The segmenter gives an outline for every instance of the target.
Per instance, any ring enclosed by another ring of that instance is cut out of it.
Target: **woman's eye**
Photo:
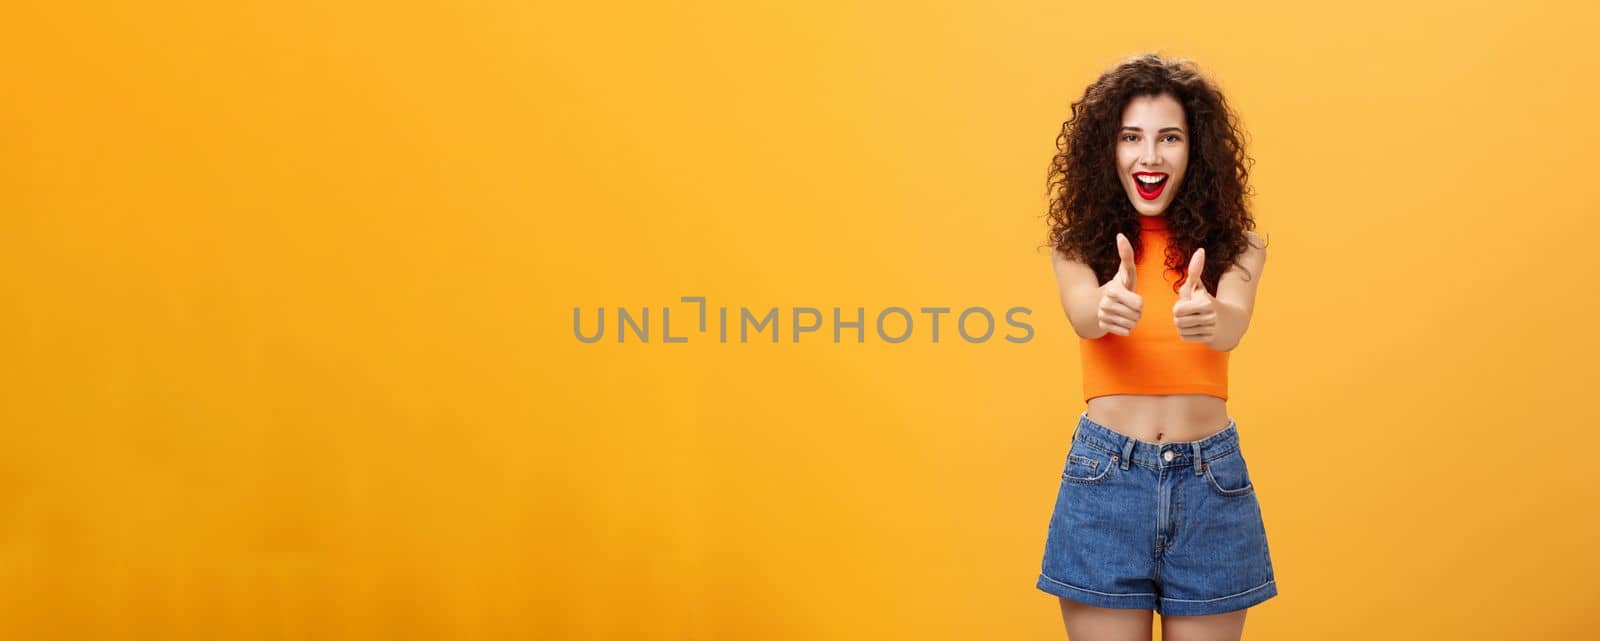
[[[1166,137],[1172,139],[1175,141],[1181,140],[1178,135],[1172,134],[1170,134]]]

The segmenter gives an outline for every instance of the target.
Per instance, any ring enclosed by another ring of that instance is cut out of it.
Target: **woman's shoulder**
[[[1241,258],[1248,263],[1258,264],[1265,262],[1266,242],[1259,234],[1251,230],[1243,230],[1247,240],[1247,245]]]
[[[1259,234],[1252,230],[1244,230],[1244,234],[1249,242],[1251,248],[1256,249],[1254,248],[1264,249],[1265,245],[1265,241]]]
[[[1265,253],[1266,244],[1260,236],[1251,230],[1243,230],[1248,242],[1243,252],[1235,259],[1234,266],[1230,267],[1224,277],[1236,271],[1241,267],[1249,274],[1259,274],[1264,266],[1266,258]]]

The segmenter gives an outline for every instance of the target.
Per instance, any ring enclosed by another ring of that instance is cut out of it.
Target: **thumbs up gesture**
[[[1142,314],[1142,297],[1134,292],[1136,271],[1135,258],[1131,243],[1123,234],[1119,233],[1116,236],[1120,261],[1118,272],[1101,288],[1102,293],[1098,309],[1098,325],[1104,331],[1122,336],[1128,336]]]
[[[1185,282],[1179,289],[1179,297],[1173,308],[1175,325],[1183,341],[1207,343],[1215,337],[1217,328],[1217,301],[1201,283],[1205,257],[1203,247],[1195,251],[1190,261]]]

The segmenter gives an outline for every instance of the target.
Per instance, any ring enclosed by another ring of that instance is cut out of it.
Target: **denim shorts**
[[[1243,609],[1274,597],[1277,592],[1262,515],[1232,418],[1224,429],[1197,441],[1151,443],[1123,434],[1089,419],[1084,411],[1073,434],[1049,525],[1037,589],[1057,596],[1100,607],[1152,609],[1164,616],[1207,615]]]

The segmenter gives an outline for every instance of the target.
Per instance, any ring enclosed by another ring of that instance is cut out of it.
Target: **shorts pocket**
[[[1232,497],[1247,495],[1253,492],[1253,484],[1250,478],[1246,462],[1241,451],[1237,449],[1217,458],[1202,462],[1204,476],[1210,489],[1219,496]]]
[[[1074,441],[1069,453],[1062,474],[1063,482],[1082,484],[1097,484],[1105,480],[1120,459],[1119,455],[1086,444],[1080,441]]]

